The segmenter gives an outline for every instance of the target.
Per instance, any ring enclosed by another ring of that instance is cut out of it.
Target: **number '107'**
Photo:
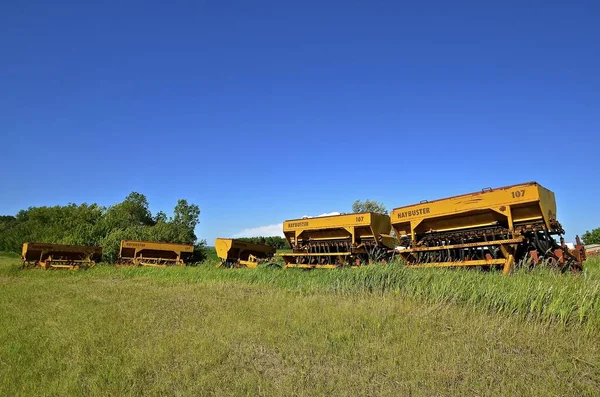
[[[512,196],[512,198],[520,198],[525,196],[525,190],[523,189],[524,190],[519,190],[511,192]]]

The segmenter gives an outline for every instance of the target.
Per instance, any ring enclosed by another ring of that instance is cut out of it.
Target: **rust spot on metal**
[[[533,262],[536,266],[539,262],[539,255],[537,250],[532,250],[528,252],[533,260]]]

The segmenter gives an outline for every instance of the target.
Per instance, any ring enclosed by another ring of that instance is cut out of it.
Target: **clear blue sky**
[[[0,4],[0,214],[12,214],[29,206],[92,202],[108,205],[122,200],[131,190],[146,194],[153,210],[171,211],[179,197],[201,206],[201,222],[196,234],[210,242],[217,236],[234,236],[244,229],[276,224],[285,219],[350,209],[353,200],[369,198],[384,202],[389,208],[481,189],[535,180],[557,193],[558,217],[567,230],[568,239],[600,225],[598,164],[600,120],[600,9],[598,1],[513,1],[493,2],[471,1],[193,1],[138,1],[91,2],[5,1]]]

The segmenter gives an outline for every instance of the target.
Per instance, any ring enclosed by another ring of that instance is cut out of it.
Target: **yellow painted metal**
[[[102,247],[40,243],[32,243],[28,242],[23,244],[22,251],[22,268],[39,266],[43,269],[63,269],[76,270],[82,268],[88,268],[92,267],[102,259]]]
[[[318,265],[306,264],[301,264],[289,263],[284,266],[284,268],[288,268],[309,269],[335,269],[341,266],[338,265],[322,265],[316,264]],[[355,267],[357,266],[352,266]]]
[[[491,265],[504,265],[504,270],[507,274],[514,265],[516,251],[519,244],[526,239],[522,236],[526,233],[539,230],[553,234],[560,234],[564,233],[560,224],[556,219],[556,205],[554,193],[535,182],[529,182],[495,189],[483,189],[482,191],[396,208],[391,212],[391,222],[396,235],[404,237],[403,242],[408,242],[408,248],[398,251],[410,267],[454,266],[479,266],[483,263]],[[487,246],[498,247],[503,257],[492,259],[489,254],[486,261],[472,259],[461,262],[443,262],[421,263],[417,257],[419,253],[441,251],[453,249],[462,250],[474,247],[481,249]],[[440,235],[465,232],[466,237],[471,230],[491,229],[495,228],[506,230],[505,234],[512,238],[495,239],[463,244],[436,245],[420,246],[420,240],[430,235]]]
[[[259,244],[243,241],[237,239],[217,238],[215,241],[215,248],[217,255],[221,260],[217,266],[218,267],[224,266],[241,267],[256,268],[261,261],[268,260],[274,255],[276,250],[271,246],[263,244]]]
[[[408,264],[405,266],[412,268],[417,268],[440,267],[450,267],[473,266],[483,266],[500,265],[504,265],[506,261],[505,259],[493,259],[489,260],[475,260],[467,261],[459,262],[461,261],[443,262],[431,262],[419,264]]]
[[[142,241],[124,240],[121,243],[119,260],[117,266],[146,266],[151,267],[184,266],[187,259],[192,255],[194,248],[192,244],[179,244]]]
[[[550,232],[554,230],[560,225],[556,221],[556,206],[554,193],[535,182],[530,182],[500,188],[485,190],[478,192],[396,208],[391,212],[391,219],[392,225],[397,235],[410,235],[414,241],[414,235],[429,232],[438,232],[467,229],[488,225],[504,224],[509,226],[509,218],[513,219],[513,231],[542,222]]]
[[[367,212],[308,218],[286,220],[283,224],[284,235],[293,252],[280,255],[286,263],[286,267],[317,268],[333,268],[354,261],[364,261],[376,251],[380,255],[395,248],[398,241],[390,235],[391,229],[390,216],[383,214]]]
[[[357,213],[329,216],[288,220],[283,223],[283,229],[285,237],[291,247],[296,246],[304,240],[323,240],[350,239],[355,245],[359,240],[366,239],[374,239],[377,241],[381,241],[385,239],[385,244],[390,248],[394,248],[394,239],[390,236],[391,226],[389,216],[382,214],[366,212],[368,213]]]

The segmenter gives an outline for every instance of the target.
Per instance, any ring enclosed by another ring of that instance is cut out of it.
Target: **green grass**
[[[559,274],[545,269],[505,276],[494,272],[430,270],[409,270],[396,266],[328,271],[305,271],[265,269],[215,269],[213,261],[199,267],[160,269],[118,269],[101,265],[87,271],[18,270],[16,258],[0,258],[0,385],[0,395],[320,395],[599,395],[600,386],[599,260],[588,261],[584,275]]]
[[[106,276],[148,278],[158,283],[177,283],[238,282],[269,287],[281,288],[302,293],[331,293],[342,295],[365,293],[381,295],[389,294],[403,298],[411,298],[427,303],[450,303],[463,305],[497,314],[515,316],[525,319],[580,326],[591,332],[600,330],[600,257],[587,262],[583,274],[560,273],[552,269],[541,268],[534,271],[522,270],[507,277],[498,272],[484,272],[475,270],[437,269],[407,269],[400,265],[377,266],[329,271],[280,270],[267,268],[249,269],[215,269],[216,261],[209,260],[203,265],[191,268],[155,269],[115,269],[111,266],[98,266],[85,275],[78,274],[58,275],[51,277],[99,277]],[[10,270],[15,277],[49,277],[45,272],[32,273],[20,272],[14,267]]]
[[[6,259],[10,258],[15,259],[20,259],[20,255],[19,254],[14,252],[10,252],[0,251],[0,258],[4,258]]]

